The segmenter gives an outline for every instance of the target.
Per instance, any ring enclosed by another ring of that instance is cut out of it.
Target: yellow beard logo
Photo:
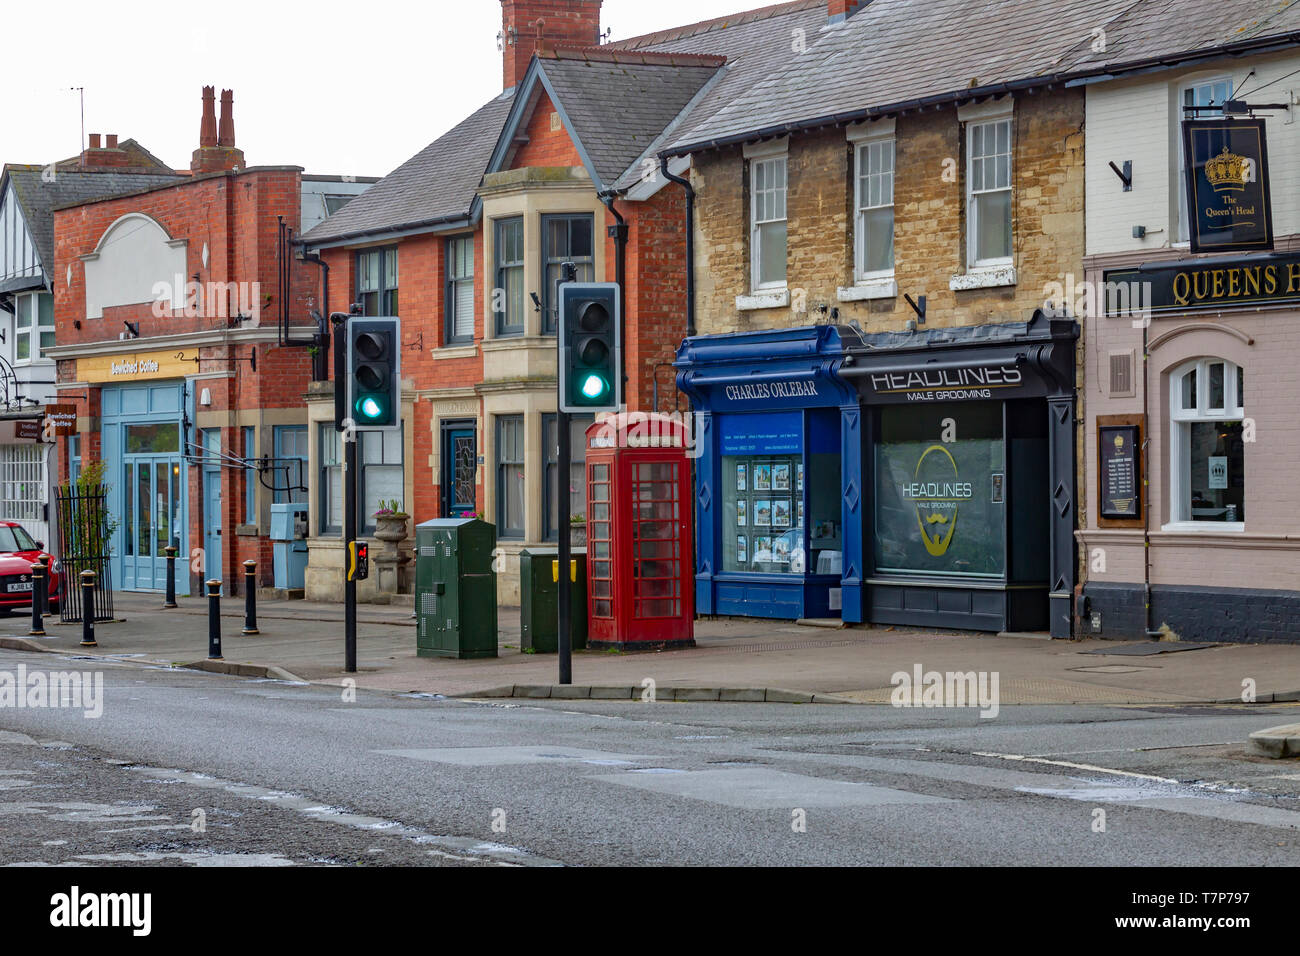
[[[931,556],[943,556],[948,549],[954,534],[959,505],[955,499],[940,493],[936,496],[915,498],[915,503],[918,525],[925,548]],[[957,465],[949,452],[943,445],[933,445],[925,451],[918,462],[914,476],[917,482],[924,481],[939,484],[955,484],[958,477]],[[925,468],[927,459],[931,459],[931,467]],[[932,536],[927,526],[936,528]],[[951,470],[951,476],[946,475],[949,466]]]

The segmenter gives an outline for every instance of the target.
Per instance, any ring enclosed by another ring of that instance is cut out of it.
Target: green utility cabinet
[[[558,548],[539,548],[520,551],[521,623],[521,650],[542,653],[558,653],[558,582],[556,578]],[[573,649],[585,649],[587,640],[587,590],[586,549],[576,548],[571,550],[571,561],[576,566],[571,575],[571,629]]]
[[[496,546],[495,526],[476,518],[432,519],[416,527],[417,564],[416,569],[417,655],[425,657],[481,658],[497,656],[497,595],[493,556]]]

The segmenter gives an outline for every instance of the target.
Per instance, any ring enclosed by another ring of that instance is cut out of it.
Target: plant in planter
[[[399,546],[407,537],[407,522],[411,515],[402,510],[401,502],[395,500],[379,501],[380,507],[373,514],[375,525],[374,537],[384,543],[384,550],[375,556],[376,563],[380,568],[381,590],[384,580],[391,581],[390,590],[396,590],[397,582],[396,569],[405,564],[409,560],[406,555],[399,550]],[[389,575],[384,574],[384,568],[391,568],[393,573]]]

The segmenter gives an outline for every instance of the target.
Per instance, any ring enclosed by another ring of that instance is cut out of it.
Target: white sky
[[[24,3],[5,8],[5,32],[24,41],[4,44],[5,79],[0,86],[0,162],[44,164],[76,154],[80,135],[79,96],[71,87],[85,87],[85,130],[134,138],[174,168],[186,169],[198,143],[202,85],[233,89],[236,139],[250,165],[301,165],[310,173],[384,175],[501,91],[501,56],[495,45],[501,22],[499,0],[368,0],[364,2],[260,0],[230,0],[201,4],[138,0],[130,4],[66,0],[62,3]],[[619,39],[768,5],[775,0],[605,0],[601,25]]]

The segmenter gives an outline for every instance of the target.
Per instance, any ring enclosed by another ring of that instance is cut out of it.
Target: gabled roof
[[[303,236],[302,242],[314,246],[393,231],[470,219],[477,189],[497,138],[515,96],[509,90],[488,103]]]
[[[922,105],[978,98],[1133,66],[1170,65],[1214,53],[1232,45],[1261,44],[1266,38],[1291,36],[1290,43],[1300,42],[1300,5],[1293,0],[873,0],[847,20],[831,25],[823,15],[821,25],[807,33],[808,52],[767,57],[766,68],[743,84],[720,85],[706,101],[696,106],[662,153],[676,155],[829,123],[842,123]]]
[[[49,173],[43,166],[6,164],[0,177],[0,195],[4,194],[6,183],[11,183],[45,272],[49,276],[53,270],[54,222],[53,211],[57,208],[188,180],[188,175],[147,167],[80,167],[58,164]]]
[[[519,87],[520,93],[499,137],[487,172],[499,171],[507,166],[516,134],[524,127],[543,90],[555,107],[598,192],[612,187],[660,136],[725,62],[722,57],[654,52],[630,52],[603,48],[573,49],[558,48],[536,55]]]

